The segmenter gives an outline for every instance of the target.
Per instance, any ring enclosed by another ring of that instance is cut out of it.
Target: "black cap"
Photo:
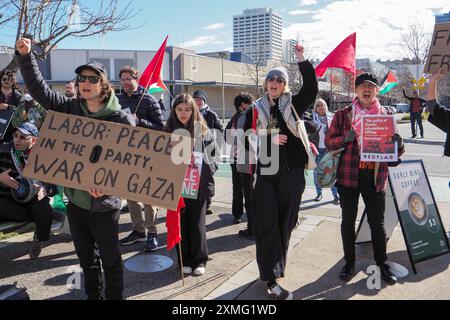
[[[96,75],[101,75],[103,74],[107,79],[107,72],[105,68],[101,63],[94,61],[80,66],[79,66],[75,69],[75,73],[77,74],[81,74],[82,71],[86,69],[88,69],[92,70],[98,74]]]
[[[206,104],[207,100],[207,95],[206,91],[202,90],[197,90],[193,93],[193,97],[194,99],[197,98],[202,99]]]
[[[363,73],[356,77],[355,83],[355,87],[357,87],[363,83],[364,82],[368,82],[374,85],[379,86],[376,76],[370,73]]]

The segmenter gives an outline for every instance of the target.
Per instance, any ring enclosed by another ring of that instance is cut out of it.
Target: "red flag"
[[[142,74],[139,79],[139,85],[143,87],[147,90],[151,85],[161,83],[160,78],[161,71],[168,38],[167,35],[160,48],[158,50],[153,58],[148,65],[145,70]]]
[[[170,251],[181,239],[181,232],[180,221],[181,209],[185,208],[184,198],[180,197],[176,211],[172,210],[167,210],[166,220],[167,236],[167,251]]]
[[[322,77],[328,68],[339,68],[345,70],[350,73],[355,74],[356,70],[356,33],[354,33],[349,36],[336,47],[315,69],[316,73],[318,77]]]

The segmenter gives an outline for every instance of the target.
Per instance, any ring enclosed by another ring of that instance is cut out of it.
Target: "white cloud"
[[[290,11],[288,13],[291,15],[296,16],[300,15],[304,15],[313,13],[313,11],[307,10],[298,10],[300,9],[296,10]]]
[[[188,41],[181,45],[182,47],[191,48],[197,47],[201,47],[208,44],[218,44],[220,45],[225,43],[221,40],[218,39],[220,38],[216,35],[212,35],[208,36],[200,36]]]
[[[209,25],[203,28],[206,30],[217,30],[222,29],[227,25],[224,23],[214,23],[216,24],[214,24]]]
[[[408,25],[416,21],[420,21],[426,31],[432,33],[434,25],[434,14],[442,11],[442,0],[429,0],[425,2],[421,0],[411,0],[407,3],[402,1],[386,0],[379,0],[375,3],[371,0],[338,0],[310,13],[312,21],[304,23],[295,23],[283,29],[283,39],[304,39],[306,44],[310,46],[316,58],[322,59],[329,53],[344,39],[353,32],[357,32],[357,57],[361,57],[388,59],[396,59],[401,57],[402,53],[399,45],[402,32],[406,32]]]
[[[299,3],[300,6],[306,6],[313,5],[317,4],[317,0],[300,0]]]

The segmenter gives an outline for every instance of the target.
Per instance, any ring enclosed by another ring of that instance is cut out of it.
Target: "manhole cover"
[[[145,255],[141,255],[133,257],[127,260],[124,265],[126,269],[133,272],[146,273],[150,273],[159,272],[169,268],[173,265],[173,260],[165,256],[159,255],[147,254]]]

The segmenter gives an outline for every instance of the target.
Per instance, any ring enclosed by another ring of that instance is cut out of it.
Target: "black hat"
[[[356,77],[355,83],[355,87],[357,87],[363,83],[364,82],[368,82],[374,85],[379,86],[376,76],[370,73],[363,73]]]
[[[86,69],[88,69],[92,70],[98,74],[96,75],[101,75],[101,74],[105,75],[106,78],[107,76],[107,72],[105,68],[101,63],[94,61],[80,66],[75,69],[75,73],[77,74],[81,74],[82,71]]]
[[[202,90],[197,90],[193,93],[193,97],[194,99],[197,98],[202,99],[206,104],[207,100],[207,95],[206,91]]]

